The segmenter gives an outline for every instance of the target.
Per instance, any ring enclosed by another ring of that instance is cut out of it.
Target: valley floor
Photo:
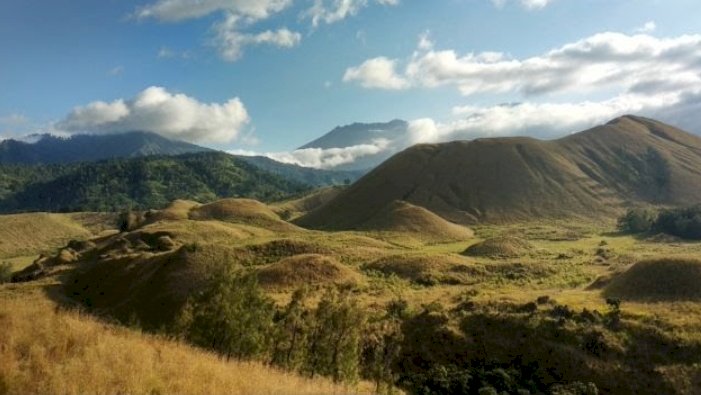
[[[391,300],[404,299],[413,313],[445,317],[445,331],[469,354],[479,342],[491,360],[507,364],[519,357],[544,366],[563,367],[562,377],[543,377],[544,382],[579,379],[596,382],[603,393],[694,393],[701,385],[701,300],[690,294],[657,300],[634,297],[610,298],[608,286],[635,263],[652,258],[701,257],[701,243],[659,236],[640,238],[614,233],[614,223],[562,222],[535,222],[512,225],[476,227],[474,238],[458,241],[438,241],[427,235],[384,232],[327,232],[303,230],[265,214],[253,224],[205,217],[196,220],[171,217],[138,228],[123,237],[98,239],[96,261],[118,271],[121,264],[126,268],[119,278],[130,279],[132,267],[141,267],[150,277],[174,260],[187,263],[188,270],[206,270],[215,262],[230,261],[259,273],[261,286],[280,306],[288,303],[295,289],[303,285],[319,288],[332,283],[353,287],[355,296],[367,311],[380,314]],[[0,286],[0,393],[250,393],[319,394],[372,392],[372,385],[348,388],[323,380],[310,380],[252,363],[227,362],[211,354],[171,340],[100,321],[87,314],[63,308],[59,277],[51,276],[28,284]],[[183,284],[165,284],[180,277],[138,279],[148,286],[143,289],[130,289],[123,304],[134,304],[132,310],[112,306],[97,293],[83,296],[124,323],[135,313],[144,325],[157,312],[158,305],[149,306],[153,291],[169,296]],[[152,247],[154,237],[168,233],[176,245],[163,252]],[[16,270],[28,263],[24,249],[15,257],[4,255]],[[440,353],[442,345],[427,332],[432,352]],[[60,246],[55,243],[37,247],[37,252]],[[665,290],[674,285],[661,282],[659,288]],[[484,241],[496,241],[491,245],[479,245]],[[91,282],[90,271],[82,279]]]

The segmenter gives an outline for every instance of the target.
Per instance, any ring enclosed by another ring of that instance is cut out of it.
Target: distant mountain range
[[[0,212],[45,211],[119,211],[127,208],[140,209],[162,208],[175,199],[195,200],[203,203],[227,197],[244,197],[267,201],[279,200],[296,196],[311,189],[310,185],[284,178],[261,169],[239,158],[224,153],[212,151],[171,156],[162,155],[112,159],[94,162],[83,162],[63,164],[23,166],[19,165],[0,165]]]
[[[411,147],[389,159],[322,207],[299,219],[302,226],[326,229],[359,229],[398,200],[425,208],[455,223],[496,222],[550,218],[584,217],[591,218],[610,217],[633,205],[688,205],[701,202],[701,138],[660,122],[640,117],[626,116],[614,120],[607,124],[557,140],[545,141],[524,137],[502,138],[488,138],[439,144],[422,144]]]
[[[19,164],[23,165],[46,164],[61,164],[79,162],[85,162],[116,158],[130,158],[154,155],[178,155],[188,153],[205,152],[213,150],[181,141],[171,140],[154,133],[136,131],[118,134],[83,134],[66,137],[59,137],[48,134],[44,134],[32,136],[32,142],[9,139],[0,142],[0,164]]]
[[[129,132],[117,134],[84,134],[67,137],[59,137],[48,134],[31,135],[29,141],[9,139],[0,142],[0,165],[41,165],[64,164],[122,158],[136,158],[155,155],[172,156],[191,153],[216,152],[214,150],[182,141],[172,140],[151,132]],[[365,172],[355,171],[329,171],[309,168],[277,162],[269,158],[236,156],[241,160],[289,180],[314,186],[339,185],[357,180]]]

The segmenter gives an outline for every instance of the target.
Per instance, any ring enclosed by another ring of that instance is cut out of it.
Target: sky
[[[331,167],[319,158],[331,157],[338,164],[337,153],[351,161],[358,156],[417,143],[509,135],[529,135],[540,138],[556,138],[629,113],[654,117],[701,135],[701,18],[701,3],[697,0],[134,0],[3,0],[0,4],[0,138],[14,138],[43,131],[57,134],[104,133],[143,130],[231,152],[261,153],[303,164],[310,155],[314,167]],[[402,142],[370,141],[360,147],[343,147],[337,152],[299,152],[294,150],[337,126],[358,122],[385,122],[394,119],[406,119],[410,126]]]

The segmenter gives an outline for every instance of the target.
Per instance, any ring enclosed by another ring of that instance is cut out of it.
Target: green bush
[[[665,233],[683,238],[697,240],[701,239],[701,205],[697,205],[691,207],[666,210],[660,212],[655,221],[653,226],[653,230]]]
[[[631,209],[626,212],[626,214],[619,218],[617,227],[622,232],[636,234],[649,232],[653,228],[656,218],[655,212],[648,209]]]
[[[12,265],[8,262],[3,262],[1,263],[0,264],[0,284],[6,283],[11,281],[12,275],[13,274]]]
[[[182,315],[180,324],[184,329],[185,337],[196,345],[212,349],[228,357],[245,358],[262,357],[268,349],[268,342],[270,338],[274,305],[271,299],[264,295],[258,285],[256,277],[228,267],[213,276],[210,286],[189,301]]]

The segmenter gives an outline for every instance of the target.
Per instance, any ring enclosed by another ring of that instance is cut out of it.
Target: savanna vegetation
[[[13,279],[27,282],[1,285],[0,298],[13,301],[0,317],[20,325],[32,314],[41,314],[46,326],[63,325],[44,341],[42,329],[35,330],[38,339],[6,340],[17,347],[4,348],[7,369],[0,373],[7,392],[39,393],[53,387],[66,394],[88,391],[91,379],[102,392],[289,393],[287,384],[300,393],[514,394],[691,393],[700,385],[701,347],[700,263],[692,257],[701,253],[701,244],[614,233],[615,223],[541,221],[460,229],[463,239],[424,237],[410,226],[397,230],[337,232],[308,231],[280,219],[278,207],[292,207],[290,201],[275,207],[244,199],[228,199],[208,204],[176,200],[164,210],[126,213],[133,217],[121,232],[98,233],[100,226],[80,216],[84,229],[59,249],[56,240],[36,244],[36,253],[54,249],[19,273],[21,262],[12,261]],[[74,349],[72,344],[86,335],[79,326],[62,320],[103,328],[104,340]],[[193,364],[178,378],[166,383],[172,360]],[[244,382],[247,374],[272,382],[253,389]],[[416,210],[393,210],[410,218],[431,219]],[[125,349],[105,358],[103,342]],[[36,217],[36,224],[59,218],[63,215]],[[404,223],[383,213],[386,223]],[[201,365],[210,372],[196,379]],[[82,368],[86,377],[70,379]]]

